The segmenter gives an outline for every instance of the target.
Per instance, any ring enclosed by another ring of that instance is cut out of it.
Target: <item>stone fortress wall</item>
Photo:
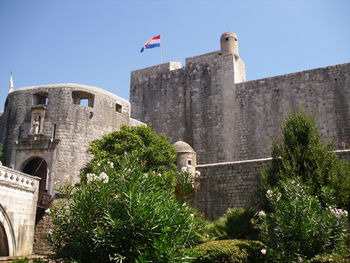
[[[47,164],[48,173],[46,180],[46,190],[50,193],[54,193],[54,188],[65,183],[72,183],[77,182],[80,168],[89,160],[90,156],[86,151],[89,142],[119,128],[122,124],[131,125],[136,125],[140,123],[130,118],[130,106],[129,102],[113,94],[95,87],[73,84],[59,84],[21,88],[9,94],[5,104],[4,113],[2,117],[1,141],[4,145],[4,164],[22,172],[28,162],[34,158],[42,158]]]
[[[350,63],[305,71],[301,72],[245,82],[244,64],[238,54],[238,48],[232,48],[232,53],[225,53],[225,45],[221,42],[221,51],[215,52],[195,57],[187,58],[185,67],[181,67],[180,63],[173,62],[131,72],[131,85],[130,98],[132,109],[132,117],[149,124],[158,132],[169,136],[172,142],[182,140],[190,144],[197,153],[199,164],[203,164],[264,158],[270,156],[271,146],[271,137],[279,135],[281,123],[289,111],[295,111],[301,109],[314,115],[319,129],[326,142],[334,138],[337,144],[349,147],[350,139]]]
[[[201,174],[199,178],[200,188],[196,196],[196,206],[210,219],[214,219],[221,215],[230,207],[248,207],[256,204],[255,193],[260,181],[260,173],[264,166],[270,162],[272,138],[279,136],[282,122],[288,113],[303,110],[315,116],[316,123],[324,141],[329,142],[334,140],[338,149],[345,150],[339,153],[340,157],[349,161],[350,131],[350,63],[251,81],[245,81],[244,61],[239,57],[237,37],[234,33],[224,33],[220,40],[222,50],[186,59],[184,68],[179,62],[172,62],[144,69],[133,71],[131,75],[130,98],[133,117],[151,125],[156,131],[169,137],[172,143],[181,140],[188,143],[197,154],[197,169]]]

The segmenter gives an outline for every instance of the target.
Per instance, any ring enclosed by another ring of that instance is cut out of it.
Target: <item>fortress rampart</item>
[[[350,140],[350,63],[316,69],[285,75],[250,81],[245,81],[244,63],[239,56],[237,44],[229,49],[221,44],[221,51],[206,54],[186,59],[186,66],[181,68],[180,63],[173,62],[131,72],[131,85],[130,98],[132,109],[132,117],[151,125],[158,132],[169,136],[172,142],[182,140],[190,144],[197,153],[197,160],[199,164],[205,164],[253,159],[269,157],[271,150],[271,137],[279,134],[281,124],[288,112],[303,109],[308,113],[314,115],[319,129],[325,141],[335,140],[340,149],[349,148]],[[226,38],[224,33],[220,39]]]

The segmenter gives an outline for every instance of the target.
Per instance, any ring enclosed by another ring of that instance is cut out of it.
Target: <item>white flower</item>
[[[261,210],[260,212],[259,210],[258,216],[261,217],[265,217],[266,215],[265,211]]]
[[[95,180],[96,176],[96,175],[92,173],[88,173],[87,176],[87,181],[88,183],[94,180]]]
[[[261,253],[265,255],[267,251],[265,250],[267,249],[261,249]]]
[[[266,194],[268,198],[271,198],[273,193],[273,191],[271,190],[267,190]]]
[[[109,164],[111,168],[114,168],[114,163],[109,161],[107,163]]]
[[[348,211],[346,210],[340,209],[329,207],[327,208],[337,217],[347,216],[348,215]]]
[[[97,166],[100,166],[102,164],[98,163],[97,162]]]
[[[146,173],[144,173],[144,178],[147,179],[148,178],[148,174]]]
[[[190,214],[190,217],[193,218],[194,218],[194,214]]]
[[[45,213],[50,214],[51,214],[51,211],[49,207],[48,209],[46,209]]]
[[[119,195],[117,193],[114,197],[115,199],[119,199]]]
[[[186,172],[187,171],[187,167],[182,167],[181,170],[181,172]]]
[[[104,172],[102,172],[99,176],[98,178],[103,182],[107,183],[109,179],[108,175]]]

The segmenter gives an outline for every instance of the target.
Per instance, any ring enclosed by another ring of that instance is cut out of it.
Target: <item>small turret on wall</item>
[[[183,172],[187,172],[191,174],[194,178],[196,176],[196,172],[195,168],[197,164],[196,161],[196,153],[190,145],[183,141],[178,141],[172,145],[176,148],[175,149],[177,154],[177,165],[179,170]]]
[[[220,40],[220,44],[221,50],[220,52],[221,56],[226,56],[231,55],[233,56],[234,74],[234,82],[237,83],[246,82],[245,65],[242,59],[240,58],[238,50],[238,39],[236,33],[232,32],[226,32],[221,35]]]

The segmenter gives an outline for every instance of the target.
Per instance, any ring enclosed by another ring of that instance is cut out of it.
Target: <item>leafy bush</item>
[[[118,170],[106,163],[98,165],[95,171],[103,171],[99,175],[87,174],[87,184],[66,187],[61,191],[66,200],[61,202],[57,207],[52,209],[52,218],[54,226],[50,237],[57,258],[62,259],[66,262],[97,262],[101,263],[108,262],[155,262],[159,263],[166,262],[183,262],[185,256],[185,248],[191,246],[195,241],[195,234],[201,224],[194,215],[192,209],[185,203],[177,201],[172,190],[164,186],[163,177],[157,172],[145,172],[145,168],[139,164],[138,159],[128,155],[124,161],[119,160]]]
[[[30,260],[26,257],[24,258],[18,258],[12,261],[12,263],[28,263],[29,261]]]
[[[192,262],[197,263],[247,263],[252,262],[256,263],[265,262],[265,258],[266,246],[259,241],[237,240],[222,240],[218,241],[212,241],[196,246],[193,250],[193,256],[197,258]]]
[[[308,262],[311,263],[346,263],[350,263],[350,256],[344,257],[343,255],[335,254],[330,254],[325,255],[321,255],[317,256]]]
[[[259,215],[261,222],[262,241],[272,250],[269,253],[270,262],[305,262],[313,258],[317,255],[327,253],[332,253],[336,251],[343,251],[346,247],[346,241],[349,235],[347,231],[347,210],[337,209],[334,205],[333,191],[326,188],[321,188],[322,199],[328,207],[323,209],[323,204],[315,197],[311,193],[310,188],[302,183],[302,179],[298,177],[294,179],[281,180],[279,186],[272,188],[267,191],[266,195],[271,211],[267,213],[260,211]]]
[[[256,240],[258,237],[258,229],[252,220],[255,214],[254,210],[246,208],[229,208],[223,216],[211,223],[206,226],[205,233],[203,236],[204,241],[216,240],[229,239],[247,239]]]
[[[313,195],[317,196],[324,206],[324,201],[321,192],[322,187],[326,186],[331,188],[335,191],[335,195],[337,206],[350,210],[350,174],[349,163],[340,161],[335,153],[331,151],[333,147],[330,145],[323,145],[313,117],[309,116],[303,113],[289,115],[283,124],[282,131],[281,142],[274,141],[272,151],[272,163],[262,174],[262,191],[259,199],[262,200],[261,205],[263,209],[268,210],[265,194],[268,189],[278,185],[279,181],[300,176],[302,178],[302,182],[308,184]]]

